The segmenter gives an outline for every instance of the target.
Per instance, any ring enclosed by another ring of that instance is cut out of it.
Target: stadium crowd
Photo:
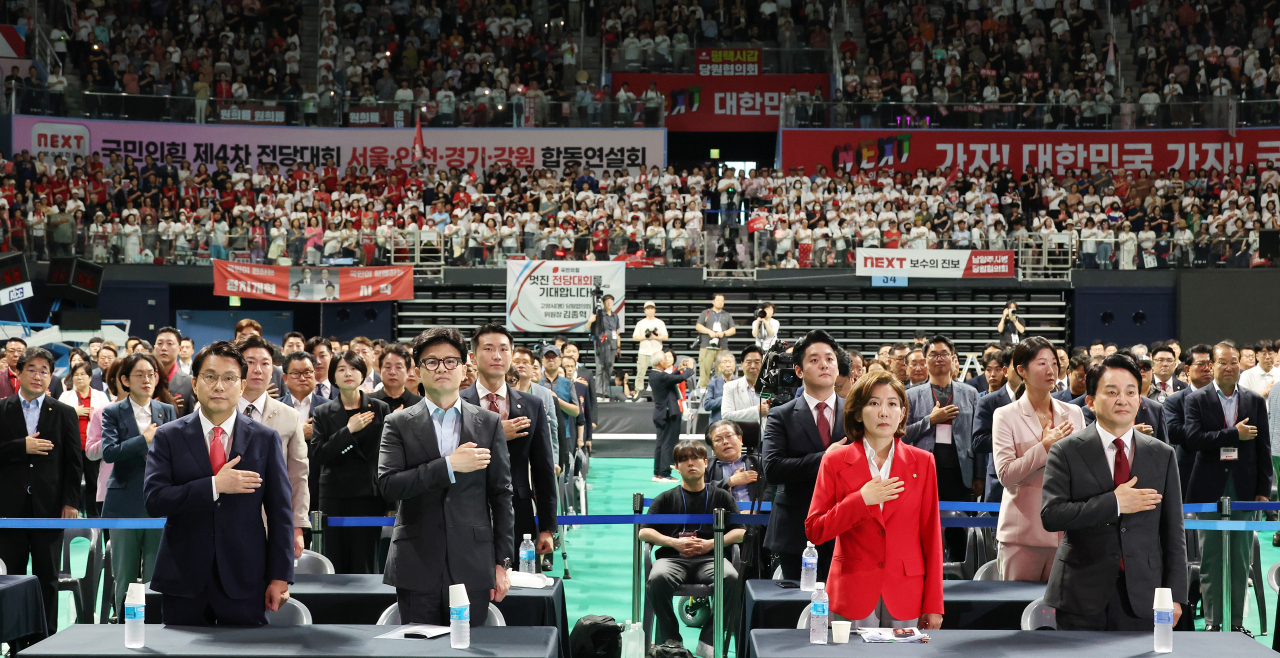
[[[501,265],[509,255],[556,259],[646,259],[646,263],[736,269],[742,267],[849,267],[858,248],[948,249],[1025,249],[1027,256],[1085,268],[1250,267],[1267,263],[1257,255],[1260,230],[1277,227],[1280,179],[1275,163],[1249,164],[1243,171],[1133,172],[1111,168],[1013,171],[1005,168],[965,173],[849,171],[826,167],[740,171],[727,167],[591,169],[571,164],[560,171],[492,164],[488,169],[413,166],[398,159],[384,166],[337,167],[332,160],[288,166],[210,164],[96,153],[71,160],[24,152],[15,155],[0,197],[6,249],[25,251],[37,259],[74,253],[99,262],[193,263],[207,258],[318,264],[336,259],[348,264],[436,262],[461,266]]]

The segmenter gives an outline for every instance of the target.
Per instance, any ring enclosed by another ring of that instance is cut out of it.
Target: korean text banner
[[[762,57],[762,50],[758,48],[700,48],[696,50],[697,75],[702,76],[728,76],[759,75],[761,71]]]
[[[225,158],[232,169],[239,163],[251,169],[259,164],[275,164],[283,168],[311,163],[320,169],[330,157],[338,167],[392,165],[396,157],[409,164],[415,129],[377,128],[346,129],[231,125],[205,125],[59,119],[14,115],[13,120],[13,149],[62,155],[70,161],[76,156],[99,152],[105,157],[113,153],[132,156],[140,162],[147,154],[162,162],[165,155],[172,155],[175,165],[189,159],[193,169],[204,163],[212,170],[217,160]],[[424,130],[425,162],[440,167],[487,167],[491,164],[559,168],[575,164],[597,169],[665,165],[666,134],[664,129],[531,128],[527,129],[443,128]]]
[[[366,302],[410,299],[414,297],[412,267],[287,267],[238,263],[214,260],[214,291],[216,295],[299,302]]]
[[[1238,129],[1234,138],[1224,130],[1046,131],[982,130],[856,130],[827,129],[782,131],[780,149],[783,168],[805,166],[807,175],[815,173],[817,165],[852,170],[907,171],[960,168],[969,172],[1008,167],[1020,173],[1030,166],[1042,170],[1048,168],[1060,175],[1067,169],[1091,169],[1101,165],[1114,169],[1158,171],[1200,169],[1221,171],[1280,159],[1280,128]]]
[[[583,333],[588,331],[586,322],[596,305],[596,296],[611,295],[614,299],[614,310],[618,314],[620,323],[624,322],[626,265],[622,262],[524,261],[509,260],[507,264],[506,325],[511,331],[528,332]]]
[[[1014,251],[952,250],[858,248],[856,252],[856,275],[861,276],[892,276],[914,278],[1007,278],[1014,276]]]
[[[704,76],[691,74],[614,73],[611,77],[612,89],[617,90],[626,82],[638,97],[653,81],[666,99],[667,111],[665,127],[673,131],[704,131],[749,132],[776,131],[783,99],[793,86],[805,99],[819,86],[825,95],[830,84],[830,76],[826,74]]]

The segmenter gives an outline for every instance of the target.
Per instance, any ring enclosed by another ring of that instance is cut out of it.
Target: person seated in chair
[[[713,582],[714,561],[712,524],[647,524],[640,529],[639,540],[659,546],[648,578],[647,591],[655,617],[654,643],[682,643],[679,626],[672,603],[675,590],[683,584],[709,584]],[[649,509],[649,514],[712,514],[717,508],[737,513],[737,505],[729,491],[715,486],[708,487],[704,477],[708,462],[708,453],[704,442],[682,439],[673,450],[673,460],[681,478],[681,486],[668,490],[655,497]],[[727,556],[723,563],[725,611],[724,629],[736,629],[736,612],[741,609],[739,575]],[[711,658],[713,651],[713,623],[702,628],[696,655]],[[742,526],[730,524],[723,540],[726,546],[742,542],[745,532]]]

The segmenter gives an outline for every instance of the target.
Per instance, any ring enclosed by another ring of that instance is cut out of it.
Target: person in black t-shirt
[[[655,624],[653,640],[657,645],[670,641],[682,643],[679,626],[672,604],[673,591],[685,583],[712,584],[714,567],[712,524],[648,524],[643,526],[639,536],[642,541],[659,546],[647,582],[647,592],[654,610]],[[710,514],[718,508],[737,513],[737,505],[728,490],[706,486],[704,475],[709,460],[705,443],[685,439],[678,443],[673,452],[674,463],[682,479],[681,485],[656,496],[649,509],[649,514]],[[724,629],[736,629],[736,614],[741,608],[739,576],[727,556],[723,564],[724,581]],[[702,628],[696,654],[708,658],[713,652],[713,623]],[[741,525],[729,525],[724,540],[725,545],[740,543],[745,535]]]
[[[409,352],[403,345],[395,344],[386,347],[378,359],[382,387],[369,396],[384,401],[392,412],[415,405],[423,398],[407,388],[410,374],[414,369],[413,359]]]

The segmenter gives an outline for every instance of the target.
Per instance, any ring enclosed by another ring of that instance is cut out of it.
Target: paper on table
[[[419,633],[427,636],[427,638],[435,638],[449,633],[451,629],[447,626],[434,625],[426,624],[420,624],[416,625],[406,625],[384,634],[375,637],[375,639],[395,639],[402,640],[419,638],[406,638],[405,634],[410,632]]]
[[[863,628],[856,631],[866,643],[897,643],[928,642],[928,637],[915,627],[897,629],[889,628]]]
[[[510,584],[512,587],[529,588],[544,588],[549,586],[553,583],[552,579],[545,575],[540,573],[533,574],[516,571],[509,571]]]

